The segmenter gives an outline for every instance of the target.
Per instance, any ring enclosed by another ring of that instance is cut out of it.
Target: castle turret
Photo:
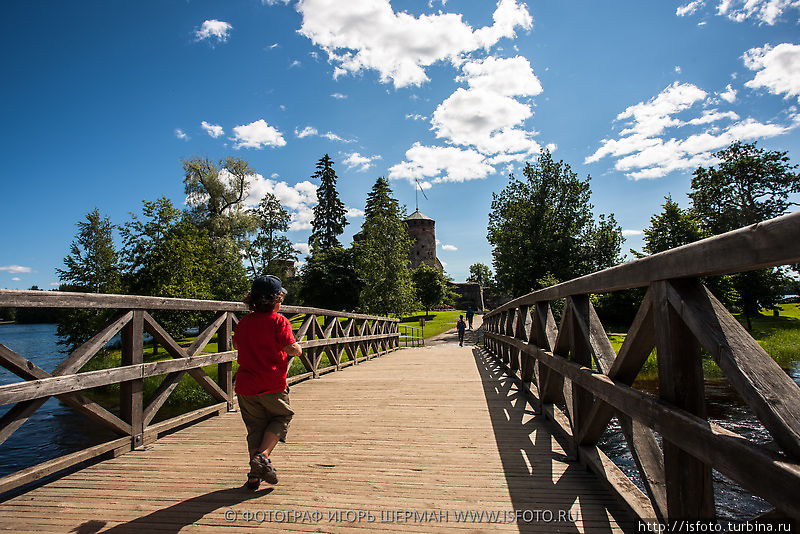
[[[409,258],[412,270],[418,268],[423,262],[443,271],[443,267],[436,255],[435,221],[417,210],[408,217],[405,221],[409,234],[412,238],[413,244]]]

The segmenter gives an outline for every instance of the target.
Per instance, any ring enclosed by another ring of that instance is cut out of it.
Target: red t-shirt
[[[284,391],[287,386],[288,357],[283,348],[296,342],[290,322],[286,317],[274,312],[264,313],[254,312],[245,316],[239,321],[234,334],[234,342],[238,351],[239,368],[237,372],[235,386],[236,393],[250,396]]]

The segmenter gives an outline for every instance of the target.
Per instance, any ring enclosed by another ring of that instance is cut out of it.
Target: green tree
[[[288,238],[282,234],[288,230],[290,218],[290,214],[281,205],[277,198],[272,193],[267,193],[262,199],[257,207],[251,210],[252,215],[257,219],[256,237],[249,243],[250,249],[248,254],[251,268],[251,276],[255,277],[265,274],[282,275],[277,266],[276,261],[286,259],[297,260],[297,252]]]
[[[442,305],[449,304],[452,300],[453,295],[448,283],[448,279],[445,274],[436,268],[424,263],[423,263],[412,273],[412,277],[415,288],[416,297],[425,311],[426,318],[429,314],[430,309]]]
[[[132,293],[155,296],[198,299],[221,299],[240,298],[246,290],[246,277],[241,262],[232,262],[230,258],[219,260],[218,251],[206,230],[197,226],[167,198],[163,197],[153,202],[143,201],[142,218],[135,216],[120,229],[124,242],[122,258],[126,269],[126,281]],[[205,318],[204,314],[192,312],[162,312],[156,314],[159,321],[172,335],[181,336],[186,328],[200,324]]]
[[[70,291],[97,293],[121,293],[121,280],[119,258],[113,242],[113,233],[115,226],[95,208],[87,214],[84,220],[77,223],[78,230],[75,238],[70,246],[70,252],[64,259],[64,269],[56,269],[60,279]],[[73,350],[93,336],[108,321],[112,314],[111,310],[93,309],[71,309],[58,314],[57,334],[59,338],[59,343]]]
[[[313,208],[314,216],[312,223],[312,232],[309,240],[309,244],[312,254],[336,247],[341,248],[341,244],[338,238],[343,232],[345,227],[348,223],[346,217],[346,209],[338,194],[336,187],[337,177],[333,167],[333,160],[326,154],[318,162],[316,166],[317,170],[311,177],[320,180],[320,184],[317,190],[318,204]]]
[[[650,226],[644,230],[644,245],[643,249],[646,254],[653,254],[661,252],[700,240],[703,236],[700,222],[695,213],[691,209],[683,210],[669,195],[664,197],[665,201],[659,214],[653,215],[650,220]],[[634,252],[635,255],[642,255]]]
[[[342,311],[351,311],[358,307],[361,284],[356,269],[352,250],[335,247],[309,256],[305,264],[301,269],[300,296],[303,305]]]
[[[361,308],[369,313],[398,316],[411,311],[414,303],[414,289],[410,271],[408,258],[412,244],[404,219],[404,214],[393,194],[387,179],[381,176],[376,181],[367,199],[365,220],[361,230],[362,238],[354,246],[356,266],[359,277],[363,284],[360,297]]]
[[[508,185],[498,194],[493,194],[487,237],[493,248],[495,279],[501,289],[514,295],[521,295],[541,287],[539,282],[549,275],[559,280],[567,280],[613,264],[618,260],[621,232],[612,215],[595,223],[590,202],[589,178],[582,179],[563,161],[555,162],[548,151],[544,151],[535,163],[527,163],[523,169],[523,180],[511,175]]]
[[[710,235],[722,233],[785,214],[791,206],[799,205],[789,198],[800,191],[800,175],[796,170],[798,165],[791,165],[786,152],[758,149],[755,143],[736,142],[714,155],[721,161],[718,165],[707,168],[701,167],[694,171],[689,196],[692,201],[692,207],[702,222],[705,231]],[[751,318],[763,308],[770,308],[775,306],[785,284],[785,275],[782,269],[768,269],[733,275],[730,280],[735,293],[734,300],[745,317],[748,329],[752,329]]]
[[[488,266],[482,263],[477,263],[469,266],[469,275],[466,279],[467,282],[473,283],[477,283],[485,287],[491,287],[494,283],[491,270]]]

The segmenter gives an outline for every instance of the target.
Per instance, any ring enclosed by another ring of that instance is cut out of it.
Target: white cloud
[[[175,136],[179,139],[183,140],[187,140],[190,138],[189,137],[182,129],[176,128],[174,131]]]
[[[209,123],[205,121],[201,121],[201,127],[213,138],[217,138],[223,135],[224,133],[222,126]]]
[[[767,45],[761,48],[754,48],[747,51],[743,57],[744,63],[747,68],[757,72],[753,79],[744,84],[751,89],[766,88],[771,94],[784,94],[786,98],[795,97],[800,101],[800,45],[782,43],[774,47]]]
[[[442,250],[451,251],[456,251],[458,250],[456,246],[448,244],[446,244],[441,246]]]
[[[755,19],[760,24],[774,25],[786,11],[800,8],[800,0],[717,0],[715,10],[717,14],[737,22],[742,22],[749,19]],[[682,17],[694,14],[705,4],[705,0],[694,0],[678,7],[675,14]]]
[[[663,177],[673,171],[686,170],[718,163],[713,153],[737,140],[748,141],[782,135],[799,125],[793,124],[787,126],[771,123],[762,123],[752,118],[741,119],[734,111],[720,111],[716,108],[706,109],[692,119],[682,120],[674,115],[689,113],[695,104],[702,102],[706,105],[719,101],[708,96],[706,92],[693,85],[675,83],[663,90],[660,94],[646,102],[631,106],[617,116],[618,120],[627,119],[626,128],[621,130],[617,139],[603,139],[599,148],[585,159],[585,163],[594,163],[607,156],[618,158],[613,166],[635,180]],[[665,131],[674,128],[689,129],[682,137],[677,130]],[[691,133],[692,127],[702,127],[699,132]]]
[[[301,66],[301,62],[298,60],[294,60],[290,63],[289,68],[297,67]]]
[[[457,145],[474,146],[480,153],[493,154],[500,152],[525,152],[534,153],[540,150],[538,143],[531,139],[533,133],[516,128],[532,115],[531,107],[512,98],[486,89],[469,89],[459,88],[435,109],[431,123],[438,137]]]
[[[676,73],[680,73],[682,72],[682,68],[679,66],[675,66],[674,68],[674,72]]]
[[[395,12],[388,0],[351,0],[344,2],[333,0],[299,0],[297,8],[303,19],[299,32],[325,51],[334,67],[334,78],[368,69],[377,71],[383,83],[392,82],[396,88],[423,84],[429,80],[424,68],[440,60],[458,61],[462,55],[480,49],[488,49],[504,37],[514,37],[517,28],[531,29],[532,19],[525,5],[513,0],[499,0],[493,15],[493,25],[475,30],[464,22],[461,14],[443,13],[416,17],[405,12]]]
[[[676,11],[676,15],[681,16],[685,16],[690,15],[696,12],[703,5],[704,1],[702,0],[695,0],[683,5],[678,7]]]
[[[471,89],[485,89],[504,96],[534,96],[542,93],[543,89],[541,83],[535,75],[528,60],[521,56],[510,58],[501,58],[490,56],[484,59],[466,62],[462,66],[463,76],[458,77],[456,81],[466,81]]]
[[[293,243],[293,248],[303,255],[309,255],[310,253],[310,248],[307,242],[299,242],[297,243]]]
[[[33,271],[31,267],[22,266],[18,265],[9,265],[5,266],[0,266],[0,272],[6,272],[11,274],[32,273]]]
[[[453,147],[425,146],[418,142],[406,151],[405,156],[406,160],[393,166],[389,169],[389,179],[405,179],[414,184],[414,179],[425,180],[430,180],[435,183],[446,182],[461,182],[474,179],[482,179],[494,172],[494,168],[486,162],[486,158],[476,150]],[[425,190],[431,186],[427,181],[423,181],[422,186]]]
[[[720,98],[724,100],[729,103],[733,103],[737,97],[737,91],[732,88],[731,84],[728,84],[725,91],[719,94]]]
[[[299,131],[295,128],[295,135],[299,138],[303,138],[309,136],[314,136],[318,135],[318,130],[311,126],[307,126]]]
[[[626,237],[642,235],[643,231],[641,230],[625,229],[623,230],[622,231],[622,235]]]
[[[406,114],[405,117],[407,119],[411,119],[415,121],[424,121],[428,120],[428,117],[423,115],[417,114]]]
[[[362,172],[367,170],[373,166],[373,162],[381,159],[381,155],[365,156],[357,152],[353,152],[346,155],[346,158],[342,161],[349,169],[357,168],[358,171]]]
[[[17,277],[12,277],[11,280],[14,281],[21,281],[21,278]]]
[[[213,19],[204,21],[199,29],[195,31],[195,36],[197,41],[205,40],[207,39],[211,41],[215,40],[218,42],[226,42],[228,39],[233,26],[226,22]]]
[[[317,204],[316,185],[307,180],[291,185],[284,181],[278,181],[264,178],[261,174],[257,174],[252,177],[251,185],[245,203],[249,206],[256,206],[267,193],[273,194],[290,213],[291,217],[289,230],[301,230],[310,229],[313,218],[313,206]]]
[[[346,143],[354,142],[354,140],[342,138],[342,137],[332,132],[320,133],[315,127],[311,126],[307,126],[300,130],[295,128],[294,132],[297,138],[303,138],[313,136],[317,136],[329,139],[329,140],[334,141]]]
[[[346,99],[347,97],[347,95],[340,93],[332,93],[330,96],[336,99]]]
[[[345,214],[347,218],[355,218],[364,217],[365,213],[363,210],[355,208],[348,208]]]
[[[289,3],[291,1],[289,0],[262,0],[262,4],[272,6],[282,3],[285,5]]]
[[[281,133],[273,127],[268,125],[263,119],[261,119],[246,125],[240,125],[233,128],[234,137],[232,140],[236,141],[235,148],[253,148],[260,149],[269,146],[285,146],[286,142]]]

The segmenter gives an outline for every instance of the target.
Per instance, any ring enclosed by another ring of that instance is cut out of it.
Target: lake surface
[[[0,447],[0,476],[112,439],[116,435],[51,398]],[[710,420],[759,444],[767,444],[773,440],[727,382],[720,380],[706,382],[706,395]],[[50,373],[66,357],[57,341],[55,325],[46,324],[32,325],[0,325],[0,342]],[[752,496],[718,473],[714,472],[714,484],[717,501],[717,513],[721,518],[739,520],[769,510],[771,505],[761,499]],[[637,470],[615,418],[599,445],[641,488]],[[0,367],[0,385],[20,381],[17,376]],[[790,374],[800,385],[800,362],[795,362]],[[0,406],[0,417],[9,410],[11,406]],[[643,390],[653,390],[646,384],[638,384]]]

